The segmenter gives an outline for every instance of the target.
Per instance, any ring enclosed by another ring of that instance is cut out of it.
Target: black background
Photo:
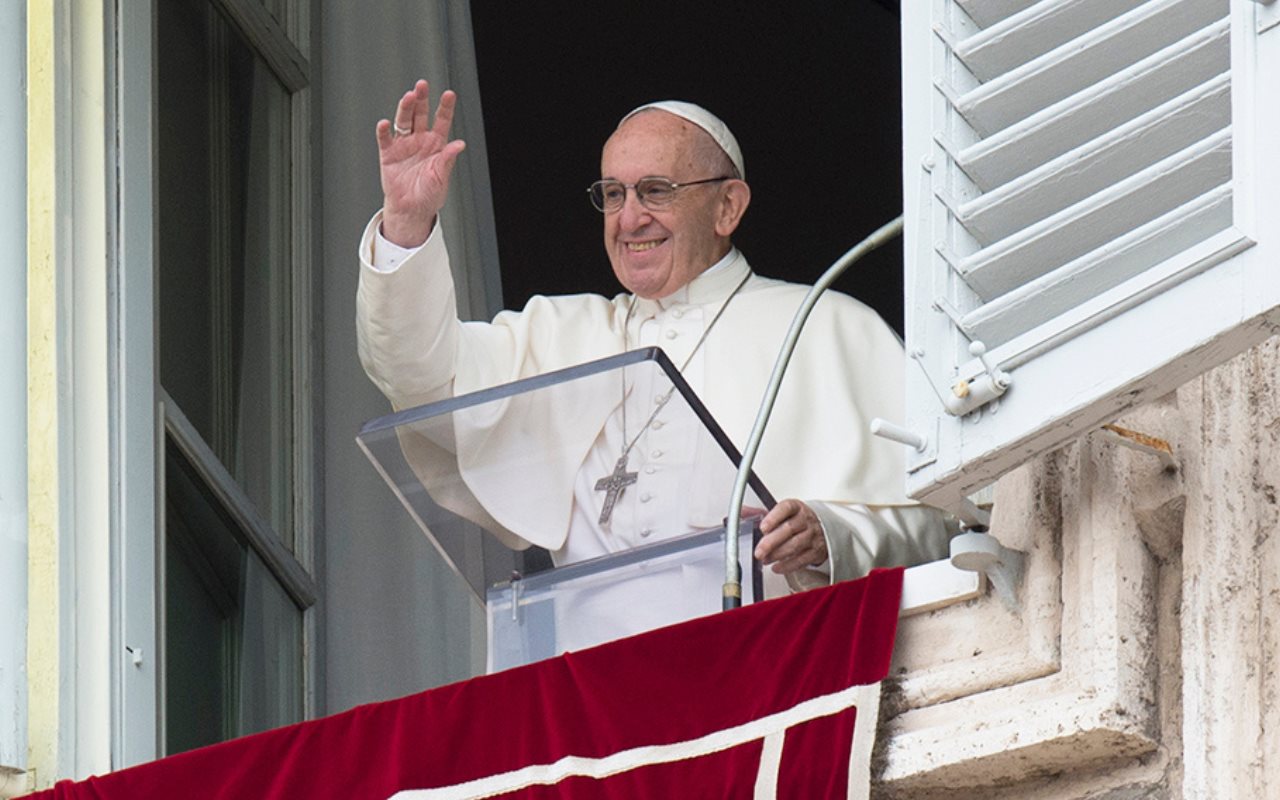
[[[530,295],[593,291],[610,296],[620,291],[603,250],[601,217],[587,200],[585,188],[599,177],[599,150],[621,116],[638,105],[655,100],[683,99],[705,106],[727,123],[741,144],[753,201],[734,240],[759,274],[810,283],[860,239],[901,212],[900,31],[894,0],[845,0],[841,2],[634,2],[627,0],[576,3],[475,0],[471,4],[506,307],[519,309]],[[873,306],[895,329],[902,330],[901,239],[855,264],[835,286]]]

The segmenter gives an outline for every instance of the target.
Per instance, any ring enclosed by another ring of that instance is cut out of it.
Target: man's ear
[[[751,193],[748,185],[744,180],[734,179],[726,182],[722,191],[720,207],[715,229],[716,234],[721,237],[729,237],[737,228],[750,202]]]

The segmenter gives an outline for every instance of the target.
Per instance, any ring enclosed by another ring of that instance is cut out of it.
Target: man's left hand
[[[760,528],[763,535],[755,550],[755,556],[765,565],[772,564],[774,573],[785,574],[823,564],[828,558],[827,544],[820,521],[811,508],[800,500],[786,499],[776,504],[760,523]]]

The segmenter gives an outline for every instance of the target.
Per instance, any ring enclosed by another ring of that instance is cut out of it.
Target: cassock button
[[[646,474],[651,475],[656,473],[657,469],[654,465],[647,465],[644,470]]]
[[[644,493],[640,495],[640,500],[642,503],[646,503],[652,500],[652,495],[648,493]]]
[[[679,319],[683,317],[685,312],[683,308],[677,307],[672,310],[672,313],[675,318]]]
[[[651,426],[653,430],[659,430],[664,427],[665,423],[662,419],[656,419]]]
[[[640,531],[639,534],[642,538],[648,538],[652,533],[652,529],[647,528]]]
[[[679,334],[677,330],[673,329],[668,329],[665,334],[668,339],[673,339],[677,338]]]
[[[662,457],[663,453],[662,449],[656,449],[651,453],[651,457],[656,459]]]

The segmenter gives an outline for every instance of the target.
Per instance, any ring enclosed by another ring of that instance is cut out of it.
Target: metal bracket
[[[1006,372],[989,362],[986,356],[987,351],[983,342],[975,340],[969,346],[970,353],[981,361],[984,372],[970,381],[961,379],[951,387],[951,395],[944,400],[945,410],[954,416],[963,416],[1001,397],[1012,383],[1012,377]]]
[[[927,436],[921,435],[877,417],[870,422],[870,432],[875,435],[907,446],[922,454],[927,449],[929,440]]]
[[[1021,581],[1024,570],[1025,554],[1005,547],[993,536],[984,529],[972,528],[950,540],[950,558],[952,565],[958,568],[985,574],[1006,607],[1016,614],[1020,608],[1017,598],[1017,586]]]
[[[936,456],[928,453],[931,438],[927,436],[889,422],[878,417],[872,420],[869,427],[872,434],[906,446],[913,451],[907,466],[907,473],[912,474],[936,462]],[[935,418],[935,426],[939,422]]]
[[[6,800],[30,793],[35,789],[34,773],[30,771],[25,771],[18,768],[0,765],[0,800]]]
[[[519,622],[519,610],[522,585],[522,577],[521,573],[514,570],[511,574],[510,586],[511,584],[511,618],[513,622]]]
[[[1135,431],[1112,424],[1102,425],[1102,430],[1109,439],[1123,446],[1145,454],[1155,456],[1160,462],[1163,469],[1169,472],[1177,472],[1178,464],[1174,457],[1172,447],[1167,441]]]

